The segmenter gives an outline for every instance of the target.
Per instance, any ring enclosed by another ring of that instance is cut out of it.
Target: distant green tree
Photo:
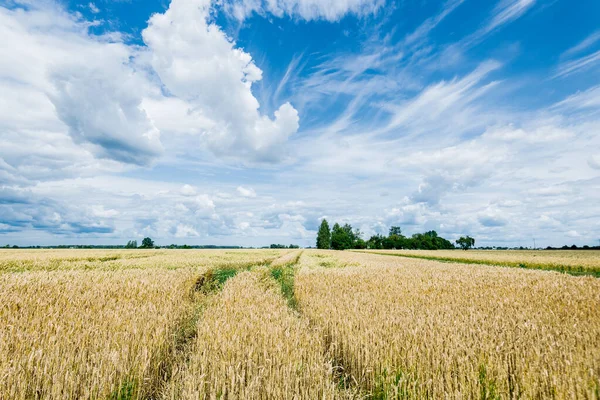
[[[155,246],[154,241],[149,237],[147,237],[142,240],[142,242],[140,248],[148,249],[149,248],[154,248]]]
[[[370,236],[372,237],[367,241],[367,248],[372,249],[383,249],[384,247],[384,242],[387,238],[386,239],[383,235],[377,234],[377,235]]]
[[[289,249],[299,249],[300,247],[299,245],[291,244],[289,245]]]
[[[138,247],[137,240],[131,240],[130,242],[129,240],[125,247],[126,248],[136,248]]]
[[[317,236],[317,240],[316,244],[318,249],[330,249],[331,245],[331,234],[330,230],[329,225],[326,219],[322,220]]]
[[[367,247],[367,242],[361,238],[359,237],[355,240],[354,247],[356,249],[366,249]]]
[[[463,250],[467,250],[475,246],[475,239],[469,236],[465,236],[467,237],[460,237],[456,242]]]
[[[331,248],[335,250],[344,250],[353,248],[355,239],[354,233],[350,224],[346,224],[342,227],[337,223],[335,223],[332,230],[331,237]]]
[[[403,249],[406,245],[406,239],[404,236],[400,235],[399,235],[394,234],[387,237],[389,238],[385,238],[384,243],[384,248],[389,249]]]
[[[389,232],[389,236],[397,235],[398,236],[402,236],[402,232],[400,227],[398,226],[391,226]]]

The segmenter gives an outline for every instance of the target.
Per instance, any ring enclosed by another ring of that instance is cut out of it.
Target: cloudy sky
[[[533,245],[598,244],[600,225],[600,3],[596,0],[395,0],[0,0],[0,243],[17,245],[75,243],[120,244],[149,235],[159,244],[221,244],[257,246],[275,243],[313,245],[320,219],[350,223],[369,236],[400,224],[405,235],[433,229],[451,240],[465,233],[476,237],[478,245]]]

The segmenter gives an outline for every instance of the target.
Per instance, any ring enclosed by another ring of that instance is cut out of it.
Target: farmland
[[[442,257],[453,255],[486,261],[482,264],[451,262],[363,253],[288,249],[284,250],[92,250],[0,250],[0,399],[152,399],[243,398],[253,399],[446,398],[600,398],[600,279],[527,268],[509,268],[487,264],[513,262],[598,267],[598,254],[591,252],[450,252]]]
[[[569,273],[575,275],[594,275],[600,277],[600,251],[596,250],[579,251],[559,250],[546,251],[532,250],[512,250],[508,251],[486,250],[456,251],[452,250],[369,250],[369,252],[413,258],[476,264],[499,265],[514,267],[536,269],[551,270]]]

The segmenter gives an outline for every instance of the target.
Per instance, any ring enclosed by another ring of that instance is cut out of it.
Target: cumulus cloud
[[[0,232],[3,238],[33,244],[57,234],[56,244],[68,238],[123,242],[123,238],[153,237],[160,245],[173,242],[257,245],[279,242],[312,245],[322,215],[331,222],[350,223],[367,234],[386,233],[390,225],[401,225],[406,235],[432,229],[451,239],[470,233],[482,244],[515,244],[532,235],[548,244],[562,244],[571,231],[577,232],[577,244],[597,235],[600,225],[590,223],[596,215],[600,182],[598,86],[586,87],[570,95],[553,88],[564,100],[538,110],[527,108],[527,98],[512,102],[516,83],[497,62],[469,59],[468,49],[526,14],[537,3],[532,0],[501,0],[478,30],[453,44],[437,43],[429,36],[453,10],[469,2],[451,0],[404,39],[371,37],[358,54],[344,53],[294,56],[279,84],[263,79],[262,63],[227,37],[214,18],[223,3],[209,0],[174,0],[167,11],[153,16],[142,36],[146,46],[129,46],[116,31],[97,36],[80,14],[69,14],[56,3],[27,1],[27,7],[0,7],[0,94]],[[362,17],[377,14],[383,1],[250,0],[225,3],[225,8],[242,20],[253,13],[270,17],[335,21],[347,15]],[[566,76],[595,67],[597,38],[593,35],[562,57],[556,71]],[[258,163],[284,160],[290,138],[295,150],[284,168],[266,168]],[[308,127],[298,136],[298,110],[307,117]],[[231,170],[231,160],[257,169]],[[275,93],[265,105],[263,89]],[[460,66],[443,61],[454,54]],[[267,60],[264,69],[273,71]]]
[[[427,212],[425,208],[422,204],[411,204],[408,199],[404,199],[399,207],[392,208],[386,212],[386,219],[389,223],[389,225],[406,225],[410,226],[421,225],[426,222],[426,216]]]
[[[178,224],[175,231],[175,237],[178,238],[195,237],[199,236],[199,233],[192,227],[188,225]]]
[[[185,196],[192,196],[196,195],[197,192],[196,191],[191,185],[185,184],[181,189],[181,194]]]
[[[260,104],[251,92],[252,83],[262,79],[262,73],[247,52],[237,48],[215,24],[208,22],[212,1],[175,1],[165,13],[154,15],[144,33],[148,48],[127,45],[118,32],[107,32],[101,35],[90,34],[91,24],[79,14],[70,14],[53,2],[15,2],[27,7],[0,8],[0,33],[4,39],[0,45],[4,60],[0,65],[0,139],[5,146],[0,151],[0,174],[13,183],[45,178],[44,171],[53,176],[123,170],[127,166],[148,166],[160,159],[165,150],[165,140],[161,140],[160,129],[168,133],[167,148],[171,151],[175,145],[200,154],[206,148],[221,158],[247,162],[277,162],[286,156],[286,142],[299,128],[299,114],[291,104],[283,103],[270,117],[259,112]],[[202,140],[182,140],[176,134],[196,135]],[[45,146],[25,146],[30,139]],[[20,138],[18,146],[13,138]]]
[[[252,188],[247,188],[240,186],[238,187],[237,188],[237,192],[243,197],[252,198],[256,197],[256,193],[254,189]]]
[[[38,195],[30,190],[5,187],[0,187],[0,219],[4,225],[3,232],[13,232],[27,230],[42,230],[57,235],[81,236],[109,234],[114,232],[114,227],[110,220],[98,215],[97,210],[80,208],[68,203],[57,201],[53,199]]]
[[[153,15],[143,33],[143,38],[151,53],[151,63],[166,89],[173,95],[186,102],[190,111],[201,116],[205,125],[199,128],[203,142],[217,155],[252,161],[273,162],[281,159],[285,154],[284,145],[288,138],[298,130],[299,120],[297,111],[288,103],[281,105],[272,118],[259,113],[260,104],[251,92],[252,84],[262,79],[262,72],[255,64],[250,54],[237,47],[216,24],[209,22],[211,4],[210,0],[197,0],[193,1],[173,0],[165,13]]]
[[[100,158],[110,158],[120,162],[143,165],[147,165],[162,152],[159,131],[148,118],[147,114],[141,107],[141,98],[140,87],[144,84],[133,72],[119,66],[104,65],[97,68],[82,66],[75,68],[63,68],[51,76],[56,90],[50,96],[59,117],[69,128],[69,133],[75,142],[86,145],[91,152]]]
[[[500,227],[504,226],[508,224],[508,220],[506,218],[506,212],[498,209],[492,208],[487,208],[487,209],[479,213],[477,217],[479,223],[485,227]]]
[[[88,33],[89,23],[65,12],[54,2],[40,2],[10,9],[0,7],[0,34],[4,39],[0,45],[4,60],[0,65],[0,90],[3,94],[0,105],[7,105],[0,113],[0,140],[10,147],[17,145],[11,137],[19,137],[19,153],[25,152],[28,161],[10,154],[0,154],[23,178],[40,179],[41,173],[31,176],[31,171],[25,171],[26,165],[33,167],[40,163],[45,164],[31,170],[43,171],[48,168],[55,174],[64,169],[80,166],[72,170],[113,169],[114,163],[103,161],[104,168],[93,158],[105,158],[122,164],[147,165],[161,153],[159,133],[140,106],[148,86],[147,80],[139,75],[129,61],[134,54],[132,48],[105,36],[95,36]],[[30,140],[38,145],[27,146]]]

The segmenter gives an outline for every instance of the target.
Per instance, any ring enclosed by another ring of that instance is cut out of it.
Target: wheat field
[[[524,268],[551,270],[555,270],[577,274],[600,274],[600,251],[596,250],[550,250],[546,251],[534,250],[471,250],[467,251],[455,250],[370,250],[366,251],[381,254],[398,255],[413,258],[417,258],[468,263],[473,263],[492,265],[500,265]]]
[[[600,399],[600,279],[588,276],[573,276],[557,272],[438,261],[353,252],[265,250],[0,250],[0,399],[394,399],[406,398],[499,399]],[[576,264],[597,265],[595,253],[537,252],[547,262],[563,265],[565,258],[577,258]],[[516,261],[531,262],[525,254],[509,253]]]
[[[227,283],[221,295],[204,310],[204,317],[197,327],[197,336],[190,351],[190,359],[183,370],[176,373],[171,386],[166,392],[166,398],[177,399],[220,398],[261,399],[267,398],[280,399],[302,398],[307,399],[332,399],[335,395],[331,364],[324,356],[324,339],[308,320],[297,315],[288,307],[280,293],[270,284],[261,283],[259,274],[243,272]]]
[[[574,277],[554,272],[483,266],[439,263],[432,261],[343,252],[331,256],[327,253],[305,255],[307,265],[296,275],[296,293],[302,313],[315,322],[331,337],[332,351],[351,377],[366,391],[387,398],[597,398],[600,386],[600,280],[590,277]],[[332,268],[332,260],[340,263],[343,268]]]
[[[189,321],[193,319],[201,293],[194,290],[199,277],[213,269],[240,270],[267,263],[282,255],[280,251],[210,251],[202,252],[180,251],[119,251],[38,250],[32,251],[2,250],[0,256],[0,399],[47,399],[149,398],[157,394],[171,367],[173,356]]]

